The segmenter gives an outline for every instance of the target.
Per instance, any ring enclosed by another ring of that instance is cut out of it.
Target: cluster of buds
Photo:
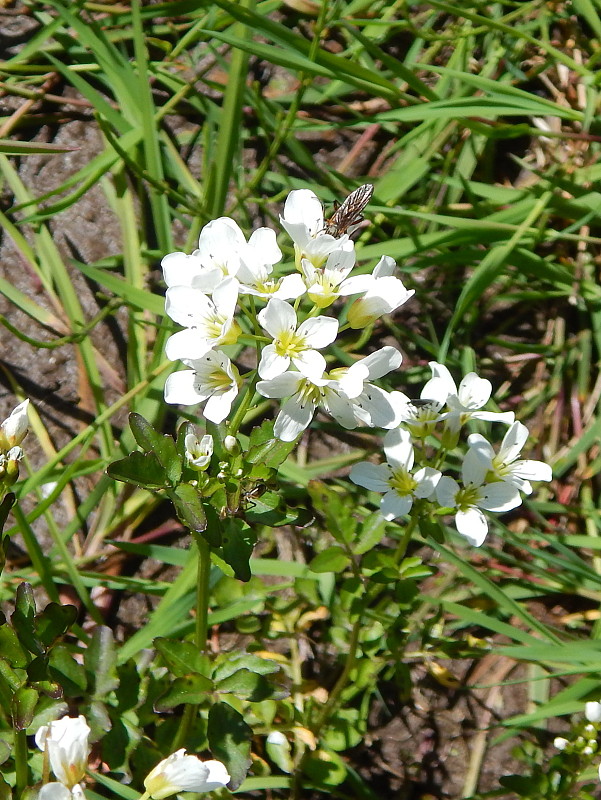
[[[82,715],[78,717],[64,717],[40,728],[35,735],[35,743],[44,753],[45,762],[44,771],[45,781],[38,794],[39,800],[85,800],[82,784],[88,767],[88,761],[91,749],[89,742],[90,728]],[[202,793],[222,788],[231,780],[224,764],[216,760],[203,761],[194,755],[187,755],[182,748],[159,762],[144,780],[145,791],[140,800],[160,800],[183,791]],[[57,781],[47,781],[50,768]]]
[[[28,431],[28,418],[27,411],[30,400],[25,400],[14,409],[9,416],[0,424],[0,489],[3,496],[17,480],[19,475],[19,462],[23,456],[23,452],[20,446]]]
[[[572,738],[558,737],[554,738],[554,746],[559,750],[568,754],[589,757],[597,753],[598,749],[598,743],[597,739],[601,722],[601,702],[590,701],[585,704],[585,712],[586,723],[580,725],[574,730],[574,734]],[[601,780],[601,763],[599,769],[599,775]]]

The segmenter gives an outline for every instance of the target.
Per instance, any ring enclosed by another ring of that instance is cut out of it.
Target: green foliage
[[[4,380],[17,395],[33,394],[32,463],[0,506],[3,609],[0,630],[0,800],[42,779],[40,753],[28,752],[26,736],[62,713],[87,714],[102,765],[90,797],[137,797],[148,770],[177,747],[223,760],[242,793],[366,798],[408,793],[584,800],[597,794],[596,755],[588,765],[554,753],[549,732],[598,696],[601,665],[597,608],[600,599],[599,374],[600,361],[598,57],[601,17],[598,1],[468,3],[375,0],[113,3],[26,0],[21,18],[32,24],[0,66],[7,107],[0,150],[4,200],[0,225],[19,261],[7,261],[0,289],[6,301]],[[157,264],[167,251],[194,251],[202,224],[225,213],[249,230],[276,219],[289,189],[313,187],[329,206],[367,179],[376,187],[359,239],[366,261],[393,255],[420,304],[361,332],[344,347],[344,364],[392,339],[402,348],[405,364],[394,387],[416,398],[430,359],[444,361],[459,375],[478,365],[500,390],[495,400],[533,426],[533,455],[554,463],[555,496],[540,495],[496,525],[482,549],[468,549],[440,518],[385,523],[371,495],[349,486],[344,474],[375,448],[362,430],[352,437],[320,419],[299,450],[274,438],[266,403],[242,419],[236,449],[227,451],[224,430],[212,430],[216,448],[207,472],[194,472],[185,459],[186,422],[175,430],[162,399],[163,382],[174,366],[162,357],[167,335]],[[103,205],[118,223],[121,246],[108,238],[101,258],[62,231],[66,216],[86,220],[80,201]],[[98,149],[79,161],[73,147],[46,141],[66,120],[98,134]],[[509,776],[494,742],[511,736],[522,767]],[[35,358],[42,351],[57,365],[48,386]],[[35,189],[30,176],[49,165],[57,179]],[[114,335],[123,363],[110,363],[103,346]],[[195,582],[204,563],[206,620]],[[444,759],[464,743],[471,761]],[[56,416],[71,399],[79,406],[68,420]],[[512,666],[508,673],[489,668],[493,658]],[[494,712],[485,725],[478,713],[489,706]],[[193,540],[171,541],[182,528]],[[384,743],[400,741],[392,758]],[[272,729],[285,741],[268,742]]]

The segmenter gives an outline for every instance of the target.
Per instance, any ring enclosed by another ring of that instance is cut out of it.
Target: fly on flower
[[[341,205],[337,207],[331,217],[325,220],[325,225],[324,232],[335,237],[339,237],[346,233],[348,229],[360,223],[363,219],[363,211],[370,201],[373,194],[374,188],[372,184],[364,184],[355,190],[345,199]]]

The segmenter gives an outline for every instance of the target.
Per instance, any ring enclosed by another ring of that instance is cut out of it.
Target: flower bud
[[[597,723],[601,722],[601,702],[590,701],[585,704],[585,716],[588,721],[592,723]]]
[[[27,399],[17,406],[3,422],[0,426],[0,450],[5,453],[22,442],[26,435],[28,430],[28,420],[27,409],[30,401]]]

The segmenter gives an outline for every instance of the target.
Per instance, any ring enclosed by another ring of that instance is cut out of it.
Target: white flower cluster
[[[85,800],[82,784],[86,773],[91,748],[88,740],[91,731],[84,717],[64,717],[39,728],[35,736],[35,743],[44,753],[57,781],[45,783],[38,793],[39,800]],[[145,793],[142,797],[160,800],[183,791],[198,792],[209,792],[224,787],[231,779],[224,764],[216,760],[202,761],[196,756],[186,754],[182,748],[159,762],[144,780]]]
[[[380,389],[371,383],[401,365],[401,355],[394,347],[385,347],[347,368],[328,370],[322,350],[335,341],[340,329],[337,317],[318,314],[341,297],[359,295],[347,313],[347,328],[362,329],[383,314],[392,312],[413,295],[393,273],[396,262],[384,255],[371,274],[348,277],[355,264],[355,245],[346,232],[336,236],[327,232],[322,205],[311,190],[297,190],[289,193],[280,222],[294,242],[295,264],[287,273],[276,278],[273,267],[283,258],[273,230],[264,227],[255,231],[247,242],[236,222],[223,216],[202,228],[197,249],[192,254],[172,253],[163,258],[162,266],[167,287],[165,312],[184,329],[170,336],[165,349],[169,359],[182,361],[188,369],[170,374],[165,386],[165,401],[189,406],[205,402],[203,413],[207,419],[218,424],[227,418],[243,382],[240,374],[222,348],[240,339],[259,350],[257,371],[250,374],[260,396],[285,400],[275,422],[275,437],[292,442],[310,423],[318,407],[332,415],[345,429],[363,425],[391,428],[399,424],[401,405],[395,396]],[[254,310],[257,301],[265,304],[257,314]]]
[[[513,412],[492,412],[481,410],[491,396],[492,386],[488,380],[480,378],[473,372],[466,375],[457,387],[448,369],[443,365],[431,361],[432,378],[423,388],[420,401],[414,402],[397,392],[405,404],[400,425],[387,433],[384,439],[384,452],[388,463],[379,465],[363,461],[352,468],[350,475],[352,481],[370,490],[383,493],[380,509],[387,521],[408,514],[416,499],[431,500],[443,508],[454,509],[457,530],[474,546],[480,546],[488,534],[488,523],[483,511],[506,512],[520,505],[522,501],[520,493],[532,493],[531,480],[552,480],[551,467],[541,461],[517,459],[528,435],[527,427],[515,420]],[[498,451],[481,434],[473,433],[467,437],[468,448],[461,465],[461,482],[443,474],[439,468],[449,451],[455,455],[461,427],[470,419],[505,423],[508,427]],[[427,441],[436,431],[438,424],[441,429],[438,448],[433,448],[431,458],[427,458]],[[427,463],[414,470],[415,450],[418,445],[421,458]]]

